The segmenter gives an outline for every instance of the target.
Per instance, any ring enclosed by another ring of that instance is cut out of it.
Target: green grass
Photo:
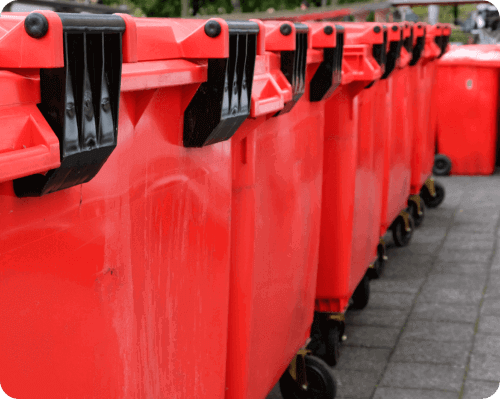
[[[454,13],[453,6],[441,6],[440,8],[439,21],[445,23],[454,23]],[[476,4],[465,4],[463,5],[459,5],[458,10],[458,20],[465,21],[471,12],[476,9]],[[428,10],[427,6],[417,6],[412,8],[413,12],[418,16],[421,21],[427,21],[428,14]]]
[[[469,37],[473,37],[470,33],[462,32],[460,29],[456,28],[458,29],[453,29],[450,36],[450,42],[460,42],[467,45]]]

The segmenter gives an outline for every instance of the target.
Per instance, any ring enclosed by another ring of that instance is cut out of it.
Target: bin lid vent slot
[[[336,48],[324,48],[323,62],[319,66],[310,82],[310,102],[316,102],[329,98],[340,84],[341,80],[341,74],[343,50],[343,44],[344,32],[338,32],[336,36]]]
[[[409,54],[412,54],[413,48],[413,27],[411,27],[410,30],[410,35],[404,41],[404,46],[406,50]]]
[[[411,67],[412,66],[416,65],[421,56],[424,47],[425,41],[425,37],[423,36],[421,37],[417,37],[417,40],[415,46],[413,47],[412,58],[410,62]]]
[[[395,67],[396,63],[400,56],[402,41],[391,41],[389,45],[389,50],[386,55],[386,62],[384,74],[382,75],[381,79],[385,79],[391,74]]]

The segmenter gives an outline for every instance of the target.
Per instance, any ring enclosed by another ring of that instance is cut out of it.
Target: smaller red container
[[[500,51],[500,45],[472,45],[455,47],[438,61],[435,102],[437,106],[438,121],[437,130],[438,152],[449,157],[452,163],[451,174],[464,175],[487,175],[493,173],[495,167],[498,136],[498,126]]]

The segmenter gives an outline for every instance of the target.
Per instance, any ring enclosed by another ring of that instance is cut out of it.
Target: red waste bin
[[[417,28],[417,42],[415,47],[414,54],[411,83],[411,104],[414,109],[413,114],[414,129],[413,134],[412,167],[411,195],[420,195],[427,207],[437,207],[444,199],[444,187],[434,181],[431,176],[435,150],[435,132],[432,127],[435,111],[431,109],[432,89],[434,83],[435,69],[435,61],[441,52],[434,39],[437,34],[441,34],[442,28],[418,23]],[[424,35],[420,38],[420,29],[425,29]],[[415,63],[416,55],[421,55]]]
[[[366,304],[369,287],[367,269],[376,256],[379,224],[373,241],[369,236],[373,229],[371,212],[374,208],[363,209],[370,196],[382,191],[375,185],[374,136],[361,131],[359,96],[365,92],[374,90],[373,83],[381,78],[385,70],[387,39],[382,24],[358,24],[344,23],[345,41],[342,69],[342,84],[325,106],[325,128],[322,206],[321,215],[321,229],[315,311],[315,317],[311,333],[311,341],[308,348],[331,364],[336,363],[339,336],[342,332],[343,315],[352,299],[354,307],[362,308]],[[367,118],[366,123],[374,123]]]
[[[400,55],[397,61],[395,70],[389,78],[381,83],[386,82],[389,101],[386,102],[387,116],[381,115],[392,123],[387,127],[387,141],[385,157],[383,196],[380,234],[381,238],[391,228],[395,244],[399,246],[407,245],[411,239],[413,222],[411,214],[407,208],[410,194],[412,141],[411,136],[410,121],[408,117],[408,104],[410,85],[409,71],[407,67],[411,57],[409,52],[412,52],[412,26],[407,22],[401,24],[401,40]],[[374,277],[378,276],[380,272],[374,269]],[[378,262],[378,266],[383,265],[382,261]],[[384,126],[380,120],[379,125]],[[382,240],[381,249],[384,245]]]
[[[301,355],[294,357],[307,341],[313,317],[319,240],[323,143],[323,118],[324,106],[320,100],[331,93],[340,79],[338,56],[341,43],[337,43],[334,25],[330,23],[294,24],[287,22],[265,21],[265,52],[260,59],[271,75],[283,90],[284,106],[277,112],[273,110],[246,122],[232,139],[233,161],[232,237],[231,254],[231,280],[226,390],[226,398],[264,398],[283,375],[280,384],[284,399],[299,397],[319,397],[335,391],[334,381],[327,366],[315,357]],[[303,372],[298,373],[304,361],[309,385],[307,392],[301,389]],[[323,382],[315,378],[319,370],[323,375]],[[292,360],[290,372],[285,371]]]
[[[3,100],[0,116],[9,133],[0,145],[0,212],[3,224],[0,245],[0,359],[0,382],[4,391],[14,398],[224,398],[230,258],[231,143],[226,141],[248,115],[258,24],[249,22],[226,22],[222,20],[137,19],[127,16],[64,14],[42,11],[30,14],[2,15],[0,44],[6,55],[0,62]],[[228,82],[236,83],[232,98],[224,95]]]
[[[447,165],[439,166],[439,156],[446,156],[451,162],[451,174],[462,175],[487,175],[493,173],[496,165],[498,140],[498,112],[500,53],[500,45],[471,45],[455,47],[438,61],[438,70],[436,82],[436,94],[435,99],[438,113],[437,144],[439,154],[436,158],[436,166],[442,171],[448,169]]]

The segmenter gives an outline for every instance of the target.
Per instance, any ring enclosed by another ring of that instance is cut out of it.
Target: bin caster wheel
[[[372,279],[376,279],[380,278],[383,273],[383,271],[385,267],[386,260],[387,258],[385,254],[385,245],[381,239],[381,243],[378,245],[377,250],[377,258],[375,262],[373,264],[368,270],[368,276],[370,280]]]
[[[416,202],[412,200],[411,199],[408,203],[409,213],[410,213],[413,219],[415,227],[417,228],[421,226],[423,222],[425,214],[425,208],[424,201],[420,196],[420,212],[418,212],[418,206]]]
[[[434,182],[435,197],[431,195],[426,185],[423,186],[421,195],[424,200],[425,204],[429,208],[435,208],[439,206],[443,201],[445,197],[445,190],[443,186],[439,182]]]
[[[307,386],[300,386],[293,378],[289,371],[285,371],[279,382],[281,393],[283,399],[334,399],[336,395],[336,382],[332,372],[326,363],[318,357],[308,355],[304,357],[305,363],[305,369],[307,381]]]
[[[446,176],[450,173],[452,166],[451,160],[446,155],[442,154],[436,154],[435,157],[433,169],[433,174],[437,176]]]
[[[370,291],[369,278],[367,273],[365,275],[355,290],[351,298],[352,303],[351,304],[351,309],[361,310],[365,308],[369,301]]]
[[[307,349],[311,351],[313,355],[318,357],[325,361],[330,366],[334,367],[338,362],[340,354],[340,348],[341,340],[345,327],[344,321],[329,319],[329,314],[315,312],[313,324],[311,328],[311,341],[307,347]]]
[[[392,230],[393,238],[396,246],[401,247],[407,246],[411,240],[413,234],[414,226],[414,222],[412,216],[407,211],[405,216],[399,215],[394,222],[391,229]],[[405,217],[407,218],[407,222],[405,221]]]

